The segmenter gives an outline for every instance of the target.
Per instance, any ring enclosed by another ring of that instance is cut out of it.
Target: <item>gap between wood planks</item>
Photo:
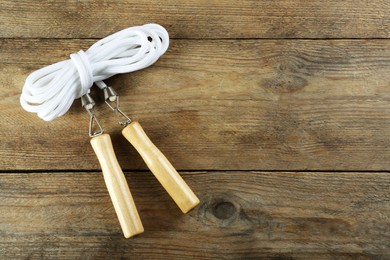
[[[282,172],[289,173],[383,173],[390,174],[390,171],[386,170],[286,170],[282,169],[270,170],[259,170],[255,169],[243,170],[231,170],[227,169],[223,170],[204,169],[194,170],[176,169],[181,175],[183,172],[194,173],[198,172],[205,173],[210,172],[210,173],[245,172],[249,173],[253,172],[260,173],[268,173],[266,172],[274,173],[278,173]],[[88,173],[101,171],[101,169],[89,169],[85,170],[81,169],[80,170],[74,169],[52,169],[54,170],[46,169],[35,169],[31,170],[27,169],[22,169],[20,170],[0,170],[0,174],[6,174],[8,173],[13,174],[17,173],[18,174],[46,173],[73,173],[88,172]],[[135,173],[139,173],[150,172],[150,170],[146,169],[139,170],[125,169],[121,169],[125,173],[131,172]]]
[[[259,37],[247,38],[195,38],[177,37],[179,38],[170,37],[170,40],[175,40],[198,41],[231,41],[235,40],[240,41],[261,40],[268,41],[301,41],[299,40],[306,41],[304,40],[311,41],[342,41],[347,40],[351,41],[376,40],[381,40],[385,41],[390,40],[390,38],[379,37],[363,38],[351,37],[353,38],[336,38],[332,37],[314,38],[306,37],[308,38],[272,38],[268,37],[264,38]],[[103,38],[88,37],[82,38],[84,37],[70,38],[51,38],[29,37],[24,38],[18,37],[0,37],[0,40],[24,40],[28,41],[29,40],[58,41],[86,40],[97,41]]]

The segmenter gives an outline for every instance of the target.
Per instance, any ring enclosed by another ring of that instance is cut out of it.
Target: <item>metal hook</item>
[[[117,114],[118,118],[119,124],[123,126],[126,126],[131,123],[131,119],[123,112],[120,110],[119,105],[119,96],[112,87],[107,86],[107,87],[103,89],[104,93],[105,103]],[[123,121],[122,122],[121,117],[125,118],[125,121]],[[115,102],[116,103],[115,106],[111,104]]]
[[[89,136],[91,137],[95,137],[104,133],[104,130],[95,114],[93,107],[94,107],[95,103],[91,96],[88,94],[86,94],[81,97],[82,106],[86,109],[86,110],[90,116],[89,131]],[[93,128],[94,124],[94,120],[99,129],[98,131],[94,131]]]

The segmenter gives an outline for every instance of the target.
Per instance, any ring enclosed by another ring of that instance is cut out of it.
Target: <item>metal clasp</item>
[[[108,86],[107,87],[103,89],[105,102],[117,115],[118,117],[119,124],[123,126],[126,126],[131,123],[131,119],[124,113],[120,110],[119,105],[119,96],[112,87]],[[123,122],[123,118],[125,119]]]
[[[81,97],[81,99],[82,105],[88,113],[90,115],[89,130],[89,136],[91,137],[95,137],[104,133],[104,130],[95,114],[94,109],[95,103],[91,96],[88,94],[86,94]],[[93,130],[94,126],[94,121],[98,128],[97,132]]]

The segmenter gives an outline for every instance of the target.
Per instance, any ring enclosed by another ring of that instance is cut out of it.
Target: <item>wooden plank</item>
[[[376,170],[390,170],[390,164],[390,75],[390,42],[386,40],[338,40],[334,41],[322,40],[214,40],[206,41],[174,40],[168,52],[154,66],[138,72],[116,76],[108,81],[121,96],[122,109],[134,118],[139,120],[150,137],[178,169],[191,170],[209,169],[220,170]],[[50,123],[43,122],[36,115],[23,111],[18,102],[21,89],[27,75],[34,70],[51,63],[67,58],[68,54],[90,45],[92,40],[2,40],[0,56],[0,83],[3,97],[0,101],[1,134],[0,139],[0,169],[101,169],[90,146],[87,133],[88,115],[81,109],[78,99],[67,115]],[[101,102],[96,111],[106,129],[111,135],[121,166],[126,169],[147,169],[140,157],[120,133],[121,129],[113,113]]]
[[[0,174],[0,254],[7,259],[78,258],[99,259],[109,257],[115,259],[133,257],[141,258],[198,259],[212,258],[243,259],[263,257],[336,259],[387,259],[390,255],[390,199],[389,195],[390,177],[389,173],[260,172],[182,172],[183,177],[200,197],[202,203],[187,215],[183,215],[150,172],[134,172],[126,174],[146,232],[127,241],[123,237],[101,174],[97,172],[59,173],[6,173]]]
[[[329,1],[314,0],[310,1],[290,0],[278,1],[268,0],[264,1],[250,0],[203,0],[177,1],[173,0],[135,1],[124,0],[116,1],[38,1],[30,0],[18,1],[6,0],[1,2],[0,15],[0,37],[9,38],[29,37],[36,38],[100,38],[127,27],[152,22],[160,23],[167,28],[173,38],[388,38],[390,31],[390,6],[388,0],[367,1],[363,0]]]

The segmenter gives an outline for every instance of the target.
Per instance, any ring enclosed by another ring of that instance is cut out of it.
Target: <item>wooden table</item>
[[[102,1],[19,1],[3,0],[0,4],[0,82],[2,95],[0,101],[0,258],[5,259],[139,259],[204,259],[208,258],[247,259],[390,259],[390,251],[390,3],[384,0],[308,1],[232,1],[228,0],[186,1]],[[118,159],[125,172],[146,231],[139,236],[126,240],[123,236],[88,137],[88,117],[77,99],[69,113],[50,123],[44,122],[35,115],[25,112],[19,105],[20,92],[28,74],[46,65],[69,58],[69,54],[85,49],[97,40],[121,29],[154,21],[166,27],[172,40],[168,52],[153,66],[138,72],[116,76],[106,81],[121,94],[122,108],[141,123],[151,138],[176,167],[201,200],[201,205],[184,216],[149,171],[140,157],[121,135],[115,118],[104,105],[96,107],[102,122],[111,134]]]

